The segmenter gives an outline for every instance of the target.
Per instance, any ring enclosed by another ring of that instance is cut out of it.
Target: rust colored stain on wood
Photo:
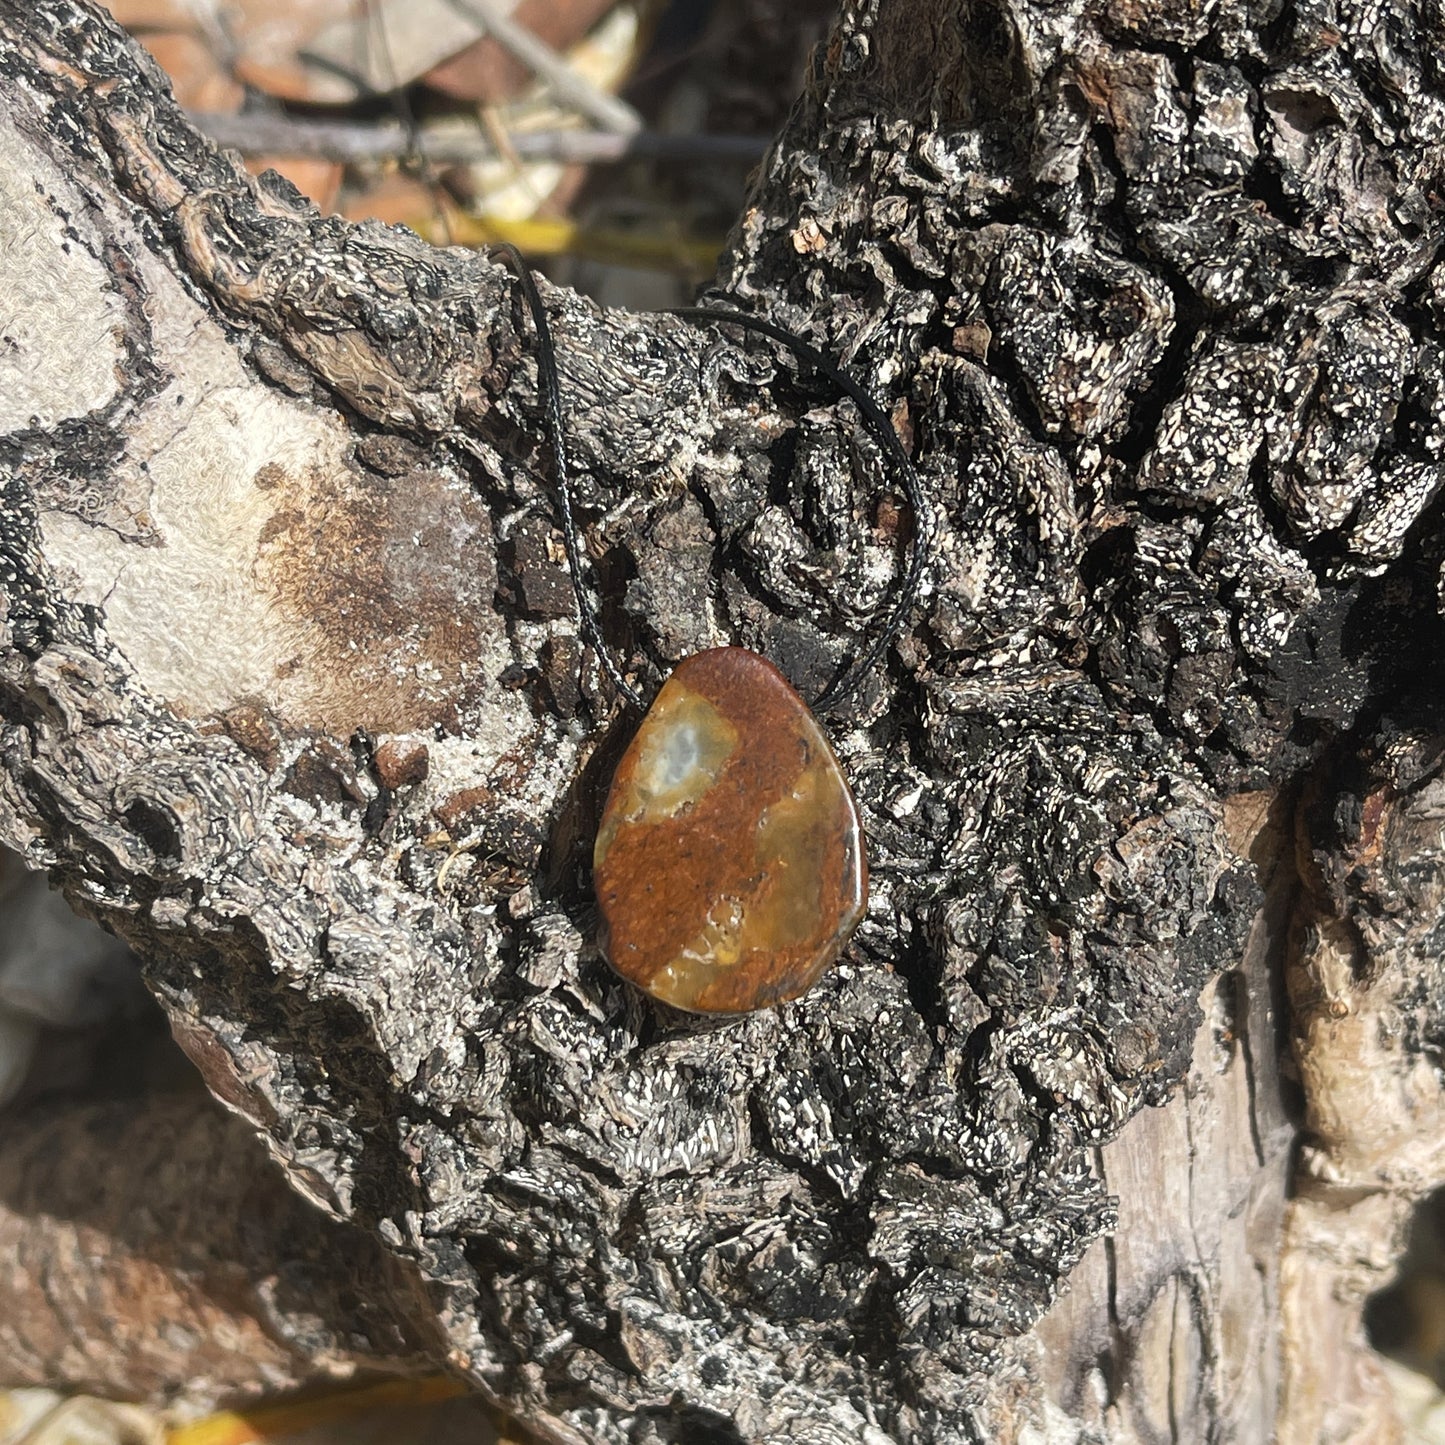
[[[695,655],[679,665],[657,696],[615,773],[594,849],[595,888],[604,923],[603,945],[615,970],[653,996],[676,1007],[703,1013],[744,1012],[793,999],[807,990],[840,952],[864,910],[867,875],[860,823],[850,790],[825,736],[803,701],[770,662],[742,648],[721,648]]]

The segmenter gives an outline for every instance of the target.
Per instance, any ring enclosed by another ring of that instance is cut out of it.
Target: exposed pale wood
[[[1283,1340],[1278,1330],[1281,1258],[1295,1131],[1280,1090],[1286,1019],[1280,978],[1297,894],[1288,802],[1264,792],[1229,799],[1230,839],[1259,866],[1267,895],[1238,965],[1209,984],[1202,1001],[1205,1023],[1196,1036],[1193,1060],[1181,1089],[1165,1107],[1139,1115],[1101,1152],[1100,1171],[1118,1200],[1118,1228],[1094,1245],[1070,1278],[1066,1291],[1019,1352],[1034,1381],[1024,1412],[1044,1412],[1041,1439],[1063,1442],[1095,1437],[1117,1445],[1142,1445],[1155,1439],[1265,1441],[1274,1436],[1280,1405]]]

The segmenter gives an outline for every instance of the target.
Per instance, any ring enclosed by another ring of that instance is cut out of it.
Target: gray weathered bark
[[[554,1440],[916,1441],[1340,1438],[1375,1426],[1357,1303],[1412,1198],[1439,1179],[1438,764],[1443,393],[1437,203],[1444,118],[1433,6],[1103,5],[862,0],[847,6],[740,219],[716,289],[838,352],[890,407],[930,487],[934,563],[910,630],[832,728],[867,822],[871,908],[845,961],[797,1005],[724,1023],[667,1015],[617,982],[596,954],[582,861],[599,783],[628,726],[579,644],[542,466],[530,338],[505,271],[385,228],[323,220],[278,182],[253,183],[188,129],[145,60],[79,0],[0,3],[7,346],[1,353],[0,836],[128,938],[211,1088],[254,1123],[298,1191],[389,1244],[431,1288],[450,1363]],[[549,292],[608,635],[645,686],[694,648],[741,640],[815,692],[849,653],[896,573],[909,527],[846,413],[754,345]],[[1285,1203],[1294,1125],[1281,1090],[1286,975],[1308,1141],[1301,1198]],[[1072,1298],[1043,1318],[1092,1244]]]
[[[438,1345],[416,1276],[361,1230],[327,1221],[285,1186],[244,1121],[225,1116],[198,1086],[127,1098],[37,1106],[0,1124],[0,1238],[4,1307],[0,1317],[0,1377],[7,1386],[56,1384],[98,1395],[193,1402],[231,1400],[348,1379],[368,1370],[431,1372]]]

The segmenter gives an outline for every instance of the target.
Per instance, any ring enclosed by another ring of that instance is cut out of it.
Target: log
[[[246,1122],[228,1115],[194,1086],[133,1096],[52,1103],[0,1121],[0,1258],[5,1261],[0,1339],[0,1378],[7,1387],[50,1386],[159,1404],[182,1400],[191,1408],[349,1380],[365,1371],[420,1374],[431,1370],[437,1346],[416,1274],[363,1231],[326,1219],[286,1186]]]
[[[601,787],[633,724],[580,640],[553,507],[531,329],[505,268],[386,227],[324,219],[274,175],[255,182],[190,128],[152,65],[82,0],[0,0],[4,340],[0,365],[0,837],[127,940],[210,1089],[251,1123],[297,1193],[384,1244],[426,1288],[444,1362],[551,1440],[781,1442],[1382,1439],[1390,1424],[1358,1320],[1413,1200],[1439,1182],[1438,950],[1442,381],[1437,207],[1442,110],[1433,9],[1401,0],[1386,15],[1177,1],[1064,10],[1040,0],[849,0],[756,179],[709,296],[789,325],[845,364],[889,410],[929,489],[926,516],[909,517],[847,405],[761,342],[546,290],[607,645],[644,692],[684,655],[726,641],[758,649],[812,697],[860,650],[918,531],[931,549],[927,583],[903,637],[828,726],[865,818],[870,908],[845,959],[802,1001],[727,1021],[667,1013],[613,977],[598,952],[585,863]]]

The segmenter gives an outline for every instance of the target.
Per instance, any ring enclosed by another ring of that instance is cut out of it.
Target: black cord
[[[538,289],[518,249],[509,243],[498,243],[492,248],[504,255],[518,273],[538,337],[537,359],[539,387],[553,456],[556,494],[566,554],[576,598],[583,641],[592,648],[620,695],[642,711],[646,705],[641,695],[628,683],[604,644],[598,621],[599,609],[587,593],[583,579],[582,548],[573,512],[560,389],[555,350],[547,317]]]
[[[748,314],[720,308],[684,307],[668,312],[685,319],[708,320],[757,332],[783,344],[802,361],[828,378],[856,404],[864,425],[877,442],[900,479],[913,517],[914,531],[909,565],[883,627],[852,666],[826,688],[813,704],[814,712],[830,710],[855,691],[891,642],[897,637],[917,599],[927,558],[925,539],[928,523],[922,484],[888,417],[877,403],[851,378],[807,341],[775,323]],[[582,578],[581,550],[571,500],[556,354],[543,304],[533,279],[516,247],[502,242],[495,247],[518,272],[538,336],[538,377],[554,462],[557,497],[565,547],[577,600],[583,639],[595,651],[620,694],[640,709],[645,706],[639,693],[628,684],[602,643],[595,601],[588,598]]]

